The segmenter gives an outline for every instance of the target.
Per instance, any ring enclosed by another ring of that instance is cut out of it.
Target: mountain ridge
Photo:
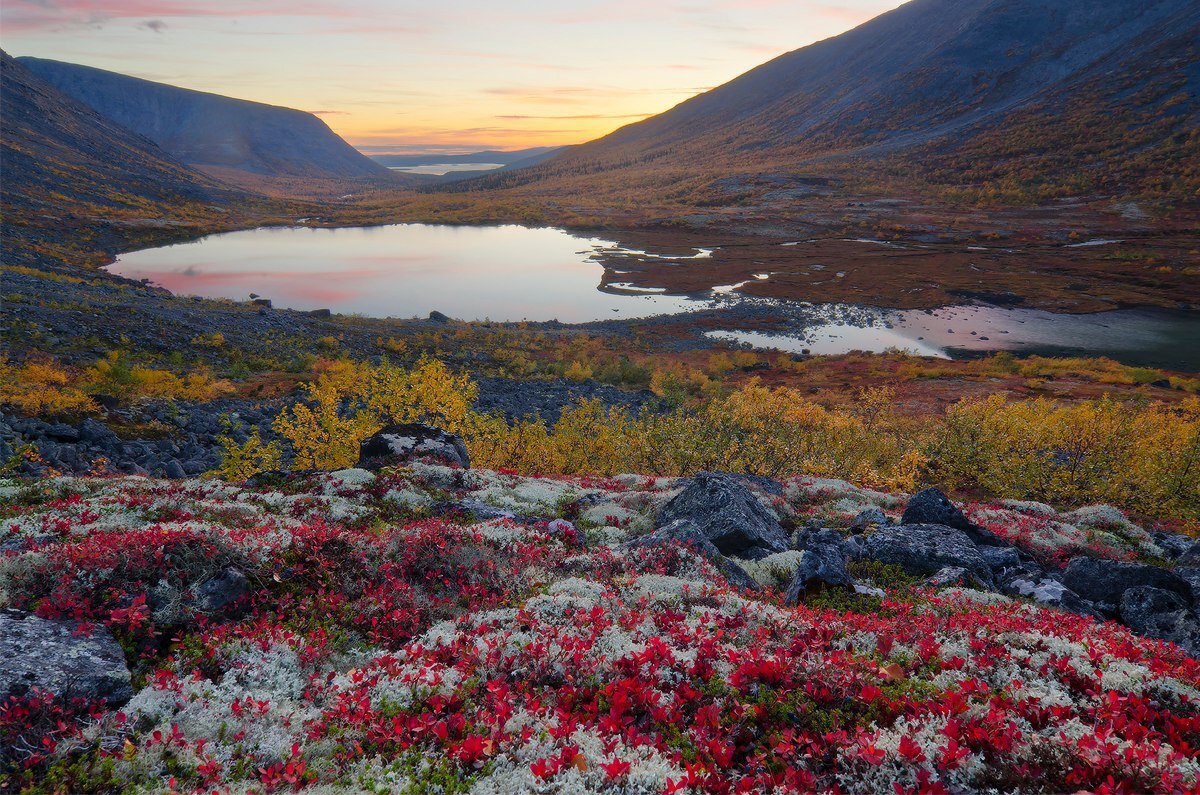
[[[390,172],[345,142],[315,115],[303,111],[174,86],[81,65],[24,56],[16,60],[51,85],[117,123],[149,139],[182,162],[200,170],[213,169],[225,180],[235,171],[259,177],[328,179],[391,178]]]
[[[1164,163],[1200,154],[1195,128],[1200,125],[1200,76],[1196,68],[1200,35],[1200,7],[1186,0],[1106,0],[1100,3],[1066,0],[1049,8],[1033,0],[915,0],[849,31],[777,57],[723,85],[688,100],[663,113],[626,126],[523,172],[486,176],[461,189],[509,188],[608,173],[638,177],[660,168],[682,172],[702,154],[705,171],[720,176],[741,170],[795,168],[832,159],[864,159],[879,173],[907,169],[926,181],[948,186],[1006,180],[1015,186],[1026,179],[1019,158],[1035,158],[1050,172],[1039,178],[1056,184],[1042,193],[1061,196],[1081,188],[1118,194],[1143,190],[1157,181],[1145,156],[1138,163],[1141,174],[1114,161],[1149,149]],[[966,178],[957,180],[950,163],[926,164],[924,159],[967,156],[996,159],[989,175],[971,173],[976,164],[958,164]],[[1188,196],[1188,185],[1200,185],[1200,173],[1183,162],[1186,183],[1166,190],[1176,196]],[[1012,123],[1033,136],[1017,145],[994,134]],[[1082,186],[1070,171],[1080,169],[1099,172]],[[1046,163],[1047,151],[1059,156],[1058,165]],[[1028,116],[1040,104],[1039,119]],[[1096,116],[1109,118],[1097,129]]]

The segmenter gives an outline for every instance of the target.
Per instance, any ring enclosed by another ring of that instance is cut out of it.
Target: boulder
[[[625,549],[635,549],[675,543],[689,547],[713,562],[729,583],[736,587],[748,590],[758,590],[760,586],[749,573],[734,561],[722,555],[718,549],[695,524],[684,518],[672,522],[647,535],[629,540],[621,546]]]
[[[1095,602],[1104,612],[1115,615],[1121,602],[1123,593],[1132,588],[1147,586],[1175,593],[1182,598],[1188,607],[1194,604],[1190,585],[1185,579],[1170,571],[1153,566],[1137,563],[1085,557],[1077,557],[1070,560],[1063,574],[1063,584],[1084,599]]]
[[[864,510],[857,514],[850,524],[848,529],[853,533],[860,533],[866,531],[872,527],[888,525],[890,522],[883,510],[877,507],[873,507]]]
[[[1137,586],[1126,590],[1122,595],[1119,610],[1121,621],[1133,631],[1140,635],[1169,641],[1177,644],[1192,656],[1200,655],[1200,620],[1179,595],[1174,592],[1149,586]]]
[[[1017,567],[1021,565],[1022,561],[1018,550],[1014,547],[979,546],[979,551],[985,562],[994,572]]]
[[[1166,556],[1170,558],[1178,558],[1188,553],[1199,544],[1197,540],[1186,535],[1158,530],[1152,530],[1149,534],[1156,545],[1161,548]]]
[[[219,574],[194,586],[192,604],[196,610],[211,615],[223,612],[244,598],[250,592],[250,584],[246,576],[237,568],[229,567]]]
[[[784,600],[786,604],[793,605],[798,603],[806,593],[830,587],[851,588],[854,582],[846,570],[847,554],[838,531],[829,529],[805,530],[801,535],[799,544],[803,555],[785,592]]]
[[[977,546],[968,535],[961,530],[942,525],[926,524],[903,524],[898,526],[881,528],[865,539],[865,556],[884,563],[899,565],[910,573],[920,575],[933,575],[948,566],[959,567],[973,573],[985,584],[992,584],[992,574]]]
[[[107,629],[93,625],[86,634],[76,622],[47,620],[16,610],[2,610],[0,614],[0,699],[13,695],[22,695],[31,688],[38,688],[64,697],[106,702],[110,707],[120,706],[133,696],[131,677],[121,648]]]
[[[969,521],[960,509],[952,503],[942,491],[936,488],[928,488],[911,496],[902,516],[901,523],[906,525],[913,524],[924,524],[941,525],[957,529],[965,533],[977,544],[1004,547],[1011,545],[990,531]]]
[[[690,480],[687,486],[663,507],[658,518],[657,527],[662,528],[680,520],[689,522],[724,555],[735,555],[741,557],[760,557],[788,549],[790,539],[777,518],[744,484],[740,479],[726,474],[701,473]]]
[[[951,566],[943,568],[926,580],[925,585],[932,588],[965,587],[979,589],[988,587],[975,574],[959,566]]]
[[[461,437],[423,423],[389,425],[361,442],[358,468],[374,471],[387,467],[400,466],[416,460],[430,459],[443,463],[464,468],[470,468],[470,459],[464,442]]]
[[[1055,579],[1041,576],[1030,576],[1012,579],[1003,585],[1002,592],[1008,595],[1030,598],[1039,603],[1081,615],[1087,615],[1102,620],[1106,617],[1095,608],[1093,604],[1085,600]]]

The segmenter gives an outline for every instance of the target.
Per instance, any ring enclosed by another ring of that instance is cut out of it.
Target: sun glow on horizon
[[[852,0],[836,3],[813,0],[708,0],[650,3],[627,0],[566,0],[549,8],[532,0],[512,0],[502,6],[475,0],[449,0],[437,6],[416,2],[309,0],[210,0],[201,4],[183,0],[9,0],[0,7],[3,46],[8,52],[80,63],[179,86],[312,111],[349,142],[367,151],[437,151],[445,153],[579,143],[665,110],[782,53],[838,33],[901,4],[899,0]]]

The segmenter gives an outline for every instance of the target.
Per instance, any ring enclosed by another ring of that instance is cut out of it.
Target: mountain
[[[1090,191],[1113,193],[1149,191],[1194,198],[1200,181],[1200,4],[1190,0],[915,0],[843,34],[786,54],[670,110],[573,149],[534,169],[475,180],[476,187],[509,187],[612,174],[594,184],[626,184],[630,175],[667,186],[670,174],[722,176],[774,170],[838,172],[863,182],[900,179],[955,189],[1004,189],[1040,198]]]
[[[182,162],[232,183],[257,178],[351,179],[367,177],[388,177],[390,172],[346,143],[317,116],[306,112],[176,87],[89,67],[50,60],[25,57],[17,60],[40,78],[109,119],[149,139]]]
[[[3,177],[0,181],[0,203],[3,209],[5,262],[26,260],[33,241],[41,241],[42,247],[82,246],[89,233],[71,232],[76,223],[95,225],[93,221],[203,214],[211,212],[210,205],[236,195],[234,191],[181,164],[150,141],[98,114],[92,109],[58,91],[8,55],[0,51],[0,148]]]

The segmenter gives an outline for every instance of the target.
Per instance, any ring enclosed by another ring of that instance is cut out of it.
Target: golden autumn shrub
[[[59,416],[85,414],[95,410],[95,405],[86,393],[73,385],[73,378],[68,371],[51,362],[32,361],[17,365],[9,363],[6,358],[0,356],[0,405],[11,407],[22,414],[30,416]]]
[[[1011,402],[994,395],[984,400],[963,400],[948,409],[944,421],[937,425],[928,449],[930,475],[951,486],[976,489],[997,496],[1039,500],[1064,504],[1106,502],[1154,515],[1200,515],[1200,400],[1193,398],[1175,407],[1156,404],[1123,403],[1105,398],[1073,404],[1060,404],[1045,399]]]

